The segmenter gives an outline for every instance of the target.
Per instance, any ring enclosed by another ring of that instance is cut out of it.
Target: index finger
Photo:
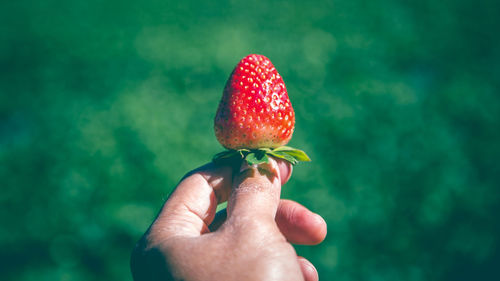
[[[150,232],[156,232],[164,238],[181,235],[186,236],[198,236],[208,231],[208,226],[212,221],[215,215],[215,211],[218,203],[226,201],[229,195],[232,182],[232,168],[228,166],[222,166],[209,163],[186,174],[169,196],[151,227]]]

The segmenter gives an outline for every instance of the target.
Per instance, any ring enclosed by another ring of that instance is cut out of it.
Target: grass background
[[[322,280],[498,280],[500,273],[500,214],[500,70],[498,2],[490,0],[397,1],[393,0],[311,1],[96,1],[2,1],[0,8],[0,280],[131,280],[128,264],[130,251],[178,180],[188,171],[207,162],[222,149],[214,137],[212,121],[226,80],[238,60],[251,52],[267,55],[283,76],[297,115],[296,130],[291,145],[306,150],[314,161],[298,166],[282,197],[294,199],[323,215],[328,224],[328,237],[322,245],[296,249],[315,264]]]

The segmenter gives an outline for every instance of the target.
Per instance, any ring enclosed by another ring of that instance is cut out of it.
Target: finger
[[[276,222],[280,230],[290,243],[305,245],[313,245],[321,243],[325,239],[327,232],[327,224],[321,216],[312,212],[302,205],[294,201],[288,200],[281,200],[278,209],[276,217]]]
[[[283,160],[277,160],[271,157],[268,163],[250,166],[244,162],[241,167],[240,172],[236,174],[233,180],[233,184],[227,207],[228,216],[228,220],[253,220],[256,218],[269,221],[274,220],[280,199],[281,186],[283,182],[289,178],[291,173],[291,166],[286,164]]]
[[[306,259],[302,257],[299,256],[298,259],[299,264],[304,277],[305,281],[318,281],[319,279],[318,273],[316,269],[313,264]]]
[[[281,182],[281,185],[283,185],[287,183],[290,178],[292,174],[293,169],[293,165],[290,162],[286,161],[279,160],[277,161],[276,161],[278,165]]]
[[[187,174],[176,187],[165,203],[150,230],[150,234],[158,231],[164,239],[172,235],[179,235],[196,236],[208,231],[208,226],[212,221],[214,217],[217,203],[226,201],[230,194],[232,174],[232,168],[227,166],[220,166],[210,163]]]
[[[305,245],[315,245],[320,243],[325,239],[327,232],[327,228],[326,223],[321,216],[312,212],[300,204],[294,201],[281,199],[277,211],[275,220],[278,227],[281,232],[290,243]],[[227,215],[226,209],[218,211],[212,223],[209,227],[211,231],[215,231],[225,222]]]

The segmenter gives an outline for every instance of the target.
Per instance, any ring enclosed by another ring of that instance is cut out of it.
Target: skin
[[[314,266],[304,258],[298,257],[291,243],[307,245],[313,245],[322,242],[326,235],[326,222],[318,215],[313,213],[303,206],[293,201],[280,199],[281,186],[291,177],[292,167],[288,162],[272,159],[269,164],[262,164],[257,167],[251,167],[245,164],[235,172],[231,167],[208,164],[187,174],[172,193],[148,230],[137,244],[132,254],[131,267],[133,276],[135,281],[169,280],[209,281],[214,280],[300,280],[313,281],[318,280],[318,274]],[[216,204],[228,201],[227,210],[216,214]]]

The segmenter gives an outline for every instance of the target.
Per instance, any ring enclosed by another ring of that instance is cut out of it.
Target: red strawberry
[[[287,144],[291,138],[294,130],[295,120],[295,115],[288,96],[283,80],[269,59],[262,55],[251,54],[242,59],[233,71],[226,84],[222,99],[221,99],[215,119],[215,134],[219,142],[228,149],[240,149],[275,148]]]
[[[268,162],[268,155],[286,160],[294,164],[300,161],[310,161],[309,157],[301,150],[285,146],[291,138],[294,130],[295,120],[295,115],[288,96],[283,80],[269,59],[261,55],[252,54],[242,59],[233,71],[226,84],[216,115],[214,125],[216,137],[221,144],[230,150],[217,154],[214,158],[214,162],[244,159],[250,164],[256,164]]]

